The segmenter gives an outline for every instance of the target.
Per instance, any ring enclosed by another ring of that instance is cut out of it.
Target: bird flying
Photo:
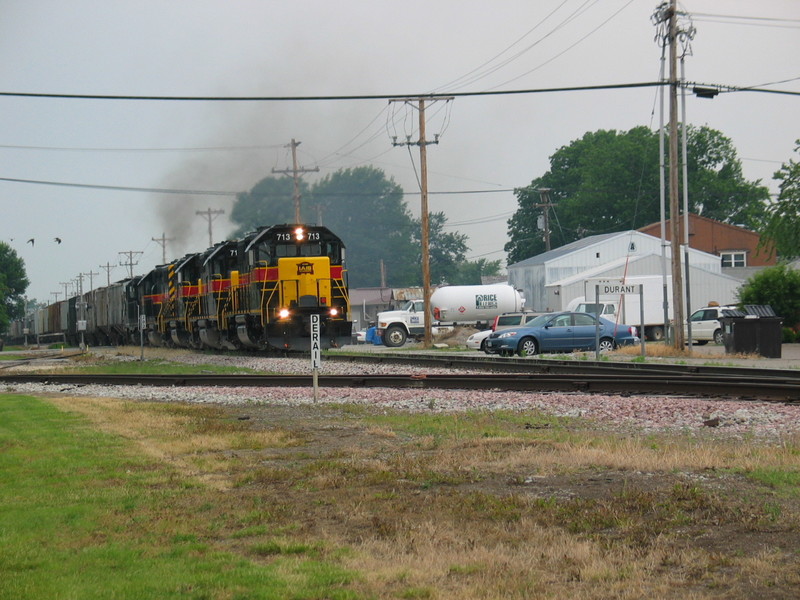
[[[61,244],[62,241],[61,238],[57,237],[55,237],[54,240],[56,242],[59,244]]]
[[[35,243],[35,242],[34,238],[32,238],[28,240],[27,243],[30,243],[33,247]]]

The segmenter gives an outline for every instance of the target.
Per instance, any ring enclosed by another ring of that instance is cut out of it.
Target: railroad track
[[[793,372],[749,369],[746,374],[702,374],[687,370],[682,373],[646,372],[609,366],[604,373],[577,372],[582,365],[573,365],[573,373],[517,373],[385,375],[318,375],[319,387],[454,389],[541,392],[617,393],[637,395],[672,395],[778,401],[786,403],[800,403],[800,376]],[[312,385],[312,375],[223,375],[215,374],[161,375],[33,374],[0,375],[0,383],[7,385],[18,383],[35,383],[67,386],[104,385],[247,387],[307,387]]]

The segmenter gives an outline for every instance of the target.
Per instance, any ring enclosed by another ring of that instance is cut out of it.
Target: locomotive
[[[145,275],[131,278],[53,304],[37,312],[26,324],[33,336],[58,336],[69,343],[114,344],[139,343],[144,337],[149,345],[193,348],[271,350],[308,350],[310,342],[312,315],[319,315],[321,346],[325,348],[338,347],[350,342],[352,327],[344,243],[326,227],[285,224],[261,227],[239,239],[220,242],[203,252],[189,254],[168,264],[158,266]]]

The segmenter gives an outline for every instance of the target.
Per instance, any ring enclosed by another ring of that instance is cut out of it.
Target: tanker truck
[[[446,286],[438,288],[431,293],[430,304],[432,315],[431,328],[434,335],[455,326],[466,325],[486,328],[501,313],[522,311],[524,304],[524,299],[519,290],[508,284]],[[383,344],[389,347],[402,346],[408,339],[421,340],[424,336],[426,318],[423,300],[410,300],[399,310],[382,312],[377,315],[377,334],[382,338]]]

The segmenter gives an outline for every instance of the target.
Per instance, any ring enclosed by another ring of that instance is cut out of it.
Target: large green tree
[[[260,226],[287,223],[293,223],[295,219],[294,198],[294,182],[292,178],[286,176],[278,177],[269,176],[258,182],[250,191],[238,194],[231,212],[231,221],[239,225],[232,237],[240,237]],[[301,179],[298,186],[301,198],[301,214],[304,222],[308,222],[312,211],[307,203],[302,202],[303,197],[308,193],[308,186],[305,181]]]
[[[9,320],[22,316],[24,309],[24,301],[22,297],[29,284],[23,261],[8,244],[0,241],[0,332],[7,331]]]
[[[505,246],[511,264],[545,251],[544,237],[537,222],[543,214],[541,189],[548,189],[552,206],[548,213],[551,232],[551,247],[557,247],[589,235],[638,228],[660,219],[658,133],[641,125],[626,132],[602,130],[588,133],[556,151],[550,158],[550,169],[526,187],[516,190],[519,209],[509,221],[509,241]],[[743,177],[740,162],[731,141],[718,131],[705,127],[689,126],[687,130],[689,211],[711,218],[758,230],[765,224],[768,189],[757,182],[748,182]]]
[[[800,257],[800,162],[790,160],[783,164],[780,170],[774,174],[774,179],[779,181],[779,193],[775,202],[769,206],[769,221],[764,230],[764,237],[772,242],[779,256],[786,259]],[[795,153],[800,153],[800,140],[796,140]]]
[[[384,276],[387,285],[397,287],[417,286],[422,284],[421,260],[421,221],[413,219],[405,201],[402,188],[377,167],[364,166],[334,172],[310,186],[301,185],[301,217],[304,222],[324,224],[342,238],[346,246],[350,286],[355,287],[381,286]],[[465,259],[467,249],[465,234],[443,232],[447,221],[443,213],[432,213],[429,220],[431,280],[433,284],[444,280],[454,283],[480,283],[480,276],[498,274],[500,261],[471,263]],[[230,219],[239,226],[233,236],[241,236],[259,226],[294,221],[293,180],[287,177],[268,177],[258,182],[249,192],[238,194]]]
[[[350,287],[368,287],[380,285],[383,273],[389,285],[400,286],[415,285],[419,280],[419,263],[414,261],[413,231],[414,223],[406,204],[401,186],[379,169],[371,166],[363,166],[350,169],[342,169],[324,177],[313,185],[309,201],[319,209],[323,224],[342,238],[347,248],[349,279]]]
[[[443,212],[429,213],[429,262],[431,283],[435,285],[444,282],[450,282],[458,271],[459,265],[466,261],[465,254],[468,249],[466,242],[467,236],[456,232],[446,233],[443,230],[446,223],[446,218]],[[415,252],[415,263],[421,264],[422,225],[420,220],[416,220],[414,230]]]

